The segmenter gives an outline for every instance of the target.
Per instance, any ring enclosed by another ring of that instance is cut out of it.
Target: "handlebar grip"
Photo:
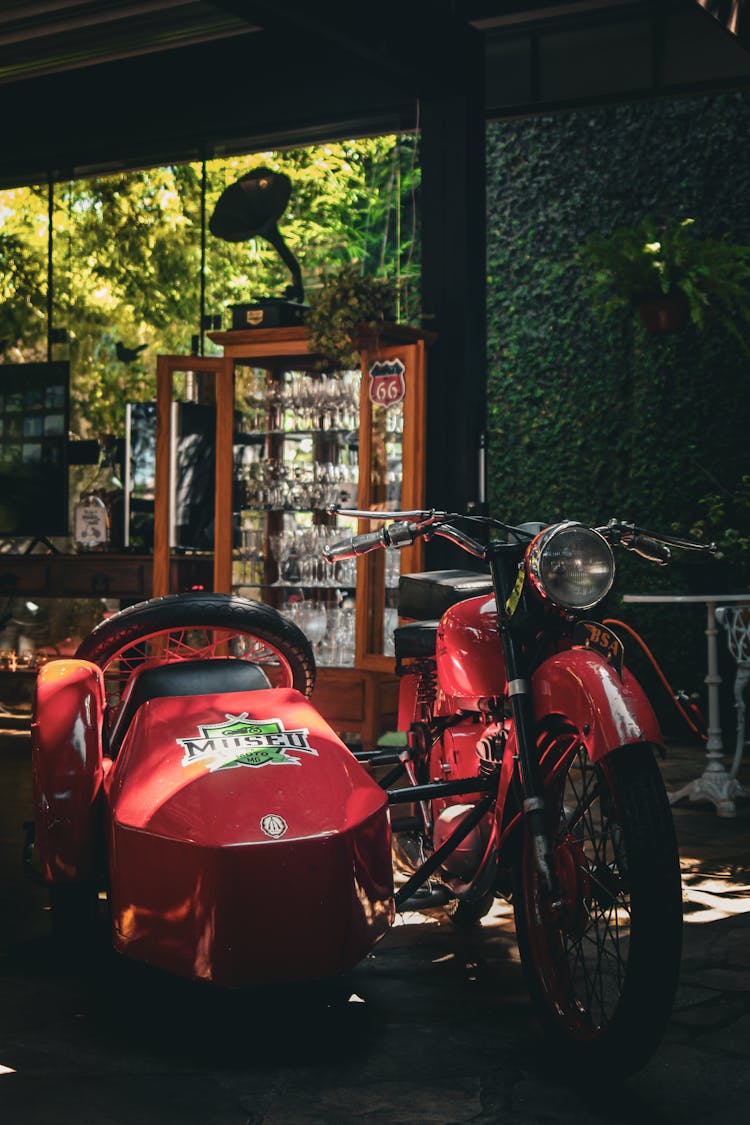
[[[322,552],[323,558],[329,562],[351,558],[355,558],[385,545],[384,534],[384,528],[377,531],[353,536],[340,542],[324,548]]]
[[[654,562],[660,565],[665,565],[671,560],[671,552],[668,546],[656,540],[641,534],[636,534],[633,538],[632,542],[628,545],[628,549],[633,551],[646,560]]]

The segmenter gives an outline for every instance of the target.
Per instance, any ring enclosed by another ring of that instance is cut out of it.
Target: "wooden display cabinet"
[[[346,589],[305,582],[304,573],[282,568],[278,545],[286,527],[304,524],[320,534],[341,522],[324,511],[332,493],[318,488],[318,482],[347,471],[346,462],[358,460],[358,496],[349,481],[347,506],[374,511],[421,508],[425,502],[426,345],[431,335],[389,323],[375,332],[363,331],[356,341],[361,360],[359,373],[320,373],[304,327],[239,330],[209,334],[224,354],[217,357],[160,356],[158,363],[157,460],[155,519],[154,594],[167,592],[169,543],[169,418],[173,375],[179,371],[199,371],[214,376],[217,414],[216,510],[214,588],[228,593],[233,587],[283,608],[285,597],[292,591],[308,605],[320,603],[331,607],[331,598],[345,593],[344,605],[355,599],[354,644],[345,661],[319,662],[313,702],[337,731],[359,735],[364,747],[373,747],[382,732],[396,725],[397,691],[389,634],[395,623],[398,561],[404,573],[422,569],[422,543],[401,550],[398,560],[379,550],[358,559]],[[246,416],[244,442],[249,459],[247,469],[253,486],[243,514],[262,546],[262,573],[250,592],[242,581],[232,581],[233,539],[233,419],[238,413]],[[320,393],[325,390],[351,392],[355,379],[360,383],[355,401],[347,404],[343,424],[339,424],[338,406],[327,410]],[[247,416],[247,402],[234,391],[251,380],[254,390],[253,417]],[[283,486],[260,492],[257,478],[273,476],[276,471]],[[378,525],[362,520],[357,530],[366,531]],[[342,529],[341,538],[356,529],[351,522]]]

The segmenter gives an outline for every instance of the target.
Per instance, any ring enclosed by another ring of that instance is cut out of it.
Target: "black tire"
[[[545,735],[540,746],[545,774],[555,774],[547,796],[550,834],[562,905],[554,911],[540,886],[528,840],[516,874],[514,904],[518,942],[526,979],[540,1022],[555,1051],[555,1057],[571,1077],[620,1077],[638,1070],[654,1052],[669,1019],[677,985],[681,953],[682,905],[678,850],[671,811],[657,764],[650,746],[638,745],[617,749],[595,766],[591,763],[575,732],[570,728]]]
[[[315,684],[315,660],[310,642],[298,627],[270,606],[237,596],[215,593],[191,592],[152,599],[127,608],[99,624],[79,646],[76,656],[99,665],[104,671],[109,707],[115,707],[129,675],[147,660],[167,662],[223,655],[251,661],[262,667],[273,687],[293,687],[309,697]]]

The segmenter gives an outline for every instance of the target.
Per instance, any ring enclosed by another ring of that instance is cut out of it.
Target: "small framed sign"
[[[369,399],[373,404],[388,407],[400,402],[405,398],[406,387],[404,375],[406,370],[404,362],[398,356],[391,359],[374,361],[369,370]]]

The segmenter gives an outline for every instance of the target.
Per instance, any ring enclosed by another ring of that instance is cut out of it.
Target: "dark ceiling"
[[[485,64],[485,103],[488,117],[534,112],[588,103],[741,86],[750,83],[750,53],[701,7],[722,10],[722,0],[501,0],[380,0],[371,6],[343,0],[140,0],[5,0],[0,3],[0,111],[3,123],[0,187],[133,165],[208,157],[228,151],[256,150],[356,134],[414,128],[421,101],[459,94],[479,53]],[[737,11],[741,0],[725,0],[723,8]]]

